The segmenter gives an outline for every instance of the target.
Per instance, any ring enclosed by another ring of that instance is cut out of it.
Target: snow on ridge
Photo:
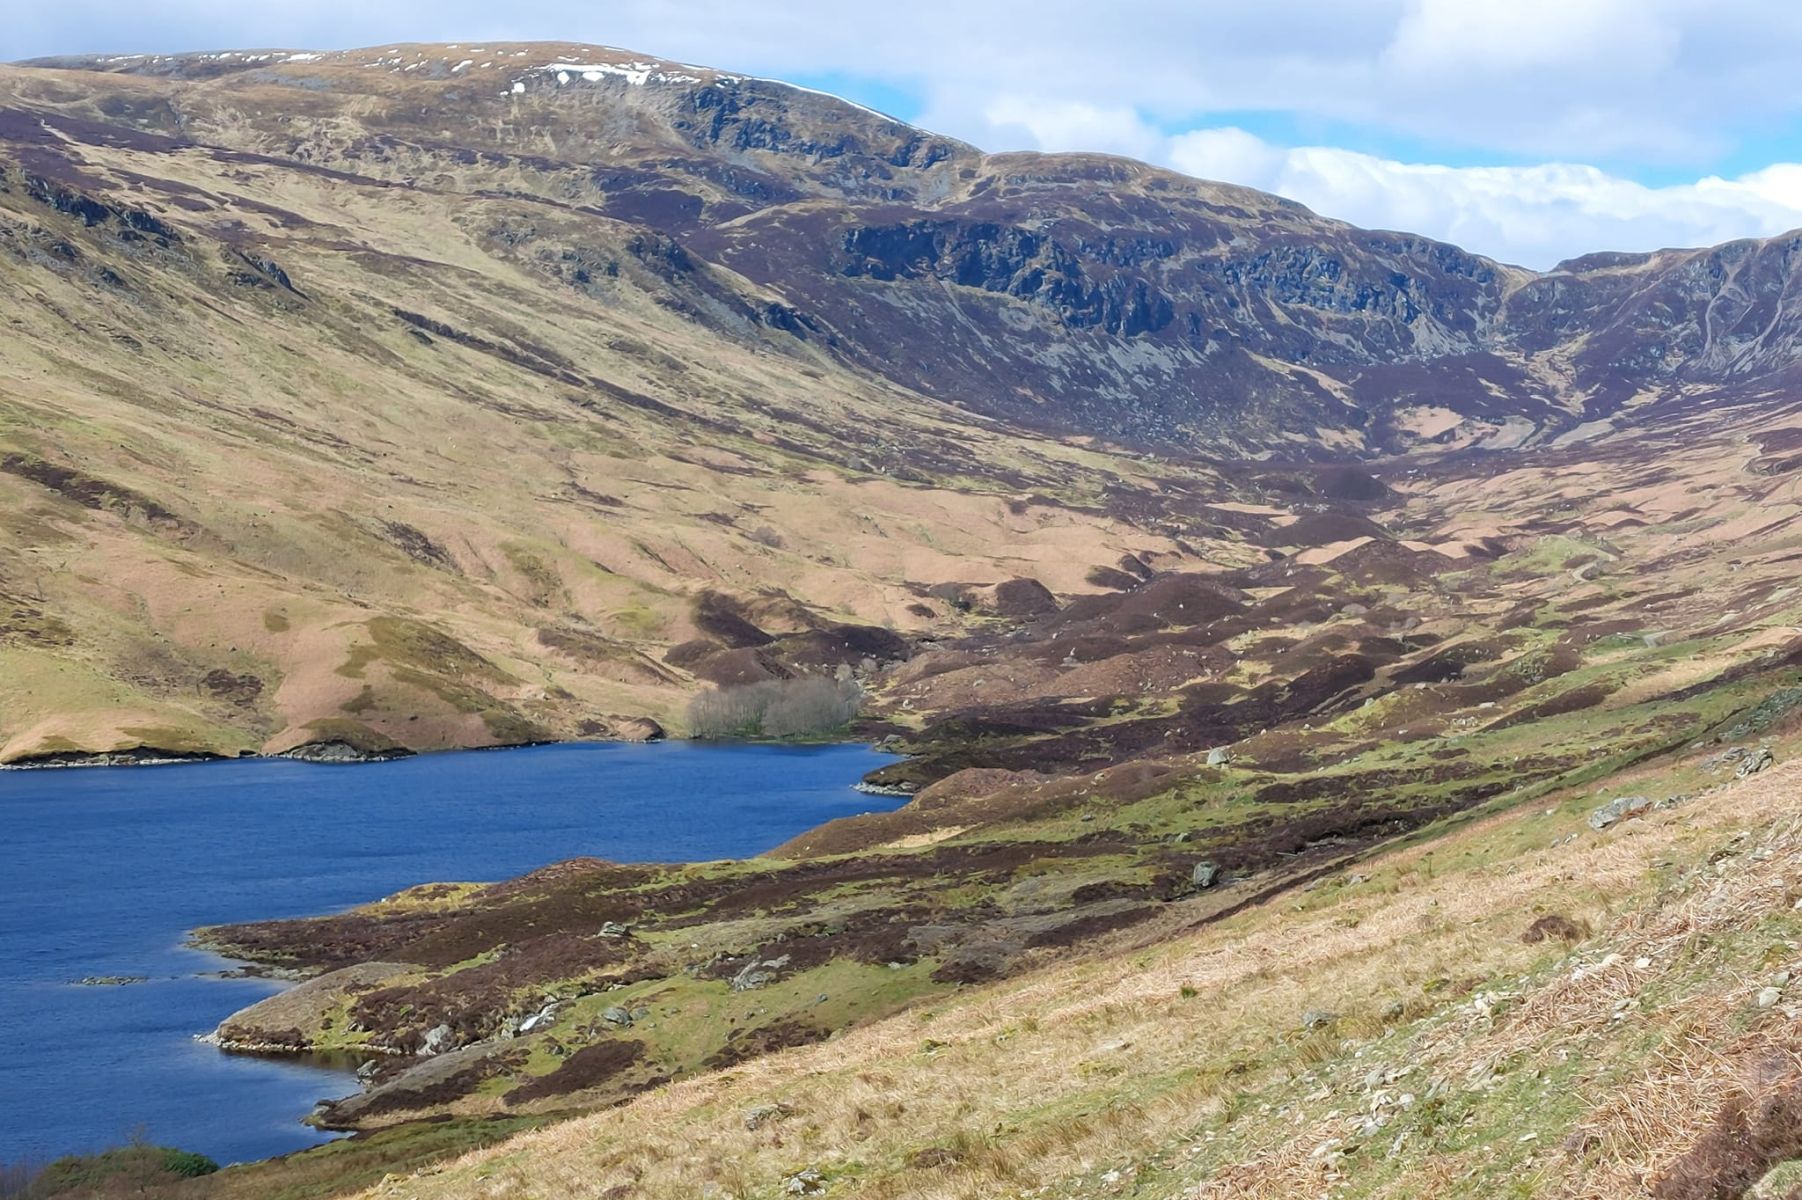
[[[589,64],[570,62],[557,62],[533,69],[532,73],[555,74],[560,85],[567,84],[572,76],[578,75],[587,82],[598,82],[607,77],[621,78],[630,86],[643,86],[648,83],[692,83],[701,81],[700,77],[679,71],[664,70],[661,63],[654,61],[635,61],[628,63],[601,63]]]
[[[704,76],[692,72],[709,72],[719,83],[734,84],[749,82],[764,83],[833,100],[887,122],[903,125],[908,124],[893,116],[832,93],[774,78],[724,73],[688,64],[671,64],[679,69],[667,69],[661,62],[640,60],[627,63],[587,63],[561,61],[529,69],[527,74],[554,75],[559,86],[565,86],[578,76],[586,82],[594,83],[610,77],[623,79],[629,86],[643,86],[649,83],[700,83]],[[521,79],[514,79],[511,91],[516,94],[526,90]]]

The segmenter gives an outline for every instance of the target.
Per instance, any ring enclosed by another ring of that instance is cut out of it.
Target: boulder
[[[1654,804],[1647,796],[1621,796],[1594,810],[1587,819],[1588,826],[1597,831],[1606,829],[1624,820],[1639,817],[1652,810]]]
[[[1211,862],[1202,862],[1194,865],[1191,876],[1191,882],[1196,888],[1205,889],[1212,887],[1219,880],[1220,871],[1217,865]]]
[[[760,961],[754,960],[746,964],[733,978],[730,985],[732,991],[754,990],[775,981],[790,961],[790,956],[783,955],[772,959]]]
[[[1228,749],[1217,747],[1209,751],[1205,764],[1211,767],[1221,767],[1229,765],[1232,761],[1232,755]]]
[[[783,1103],[775,1102],[755,1105],[745,1111],[744,1118],[744,1127],[750,1131],[755,1131],[768,1124],[785,1119],[793,1114],[793,1110]]]
[[[1741,758],[1735,772],[1736,777],[1742,779],[1758,773],[1772,765],[1775,756],[1768,747],[1761,747]]]
[[[521,1034],[529,1033],[537,1029],[545,1028],[552,1024],[562,1007],[560,1002],[553,1001],[545,1003],[537,1012],[530,1015],[520,1022],[516,1031]]]
[[[630,1028],[634,1022],[632,1013],[622,1006],[615,1005],[607,1008],[601,1013],[601,1020],[608,1025],[621,1029]]]
[[[423,1056],[435,1055],[451,1048],[453,1040],[453,1032],[449,1024],[439,1024],[426,1032],[419,1053]]]
[[[784,1193],[790,1195],[816,1195],[824,1193],[827,1187],[826,1180],[820,1171],[814,1168],[806,1168],[790,1176],[785,1180]]]

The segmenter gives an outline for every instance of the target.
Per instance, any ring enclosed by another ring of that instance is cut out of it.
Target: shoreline
[[[203,765],[212,763],[285,760],[316,765],[353,767],[404,761],[413,758],[446,754],[513,751],[550,746],[624,746],[666,743],[731,746],[764,746],[798,748],[877,744],[855,738],[810,740],[803,742],[753,739],[735,740],[661,736],[649,738],[589,738],[557,739],[478,746],[448,746],[417,750],[406,748],[364,752],[341,742],[310,743],[274,754],[251,751],[235,753],[172,751],[149,747],[110,751],[58,751],[0,763],[0,772],[93,769],[116,767],[157,767]],[[892,796],[911,795],[912,791],[859,781],[853,788],[866,794]]]

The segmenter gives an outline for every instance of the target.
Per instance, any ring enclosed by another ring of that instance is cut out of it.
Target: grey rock
[[[420,1053],[427,1056],[438,1054],[452,1047],[453,1030],[446,1024],[440,1024],[429,1030],[424,1038]]]
[[[772,959],[760,961],[754,960],[746,964],[733,978],[730,985],[732,991],[743,991],[756,989],[775,981],[790,961],[790,956],[784,955]]]
[[[326,741],[304,744],[280,753],[276,757],[322,764],[345,764],[389,761],[411,756],[413,752],[402,747],[374,750],[363,750],[342,741]]]
[[[1217,767],[1229,765],[1232,761],[1232,755],[1228,749],[1217,747],[1209,751],[1205,764],[1211,767]]]
[[[806,1168],[788,1177],[784,1184],[784,1193],[790,1195],[817,1195],[825,1192],[828,1185],[822,1173],[814,1168]]]
[[[1762,747],[1748,754],[1740,760],[1735,772],[1736,777],[1743,779],[1762,771],[1773,764],[1775,756],[1769,748]]]
[[[611,920],[603,923],[598,932],[598,936],[613,939],[624,938],[630,936],[630,927]]]
[[[1587,819],[1588,826],[1597,831],[1607,829],[1623,820],[1641,816],[1653,809],[1654,804],[1648,797],[1637,795],[1620,797],[1594,810]]]
[[[609,1025],[619,1028],[630,1028],[634,1022],[633,1014],[622,1006],[615,1005],[607,1008],[600,1014],[601,1020]]]
[[[788,1106],[779,1102],[754,1105],[745,1111],[744,1118],[744,1125],[747,1130],[755,1131],[768,1124],[785,1119],[793,1114],[793,1110]]]
[[[1326,1010],[1307,1010],[1301,1018],[1301,1027],[1305,1030],[1314,1030],[1326,1027],[1338,1020],[1338,1013]]]
[[[1220,876],[1220,871],[1216,864],[1209,862],[1196,863],[1192,870],[1191,881],[1196,888],[1206,889],[1214,886]]]
[[[522,1034],[531,1032],[536,1029],[548,1027],[555,1019],[562,1007],[558,1001],[546,1002],[537,1012],[532,1014],[519,1023],[518,1032]]]

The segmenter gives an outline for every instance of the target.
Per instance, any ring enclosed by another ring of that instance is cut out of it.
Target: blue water
[[[896,804],[850,790],[862,774],[892,759],[863,747],[711,747],[671,743],[650,746],[578,745],[438,755],[348,768],[259,759],[180,766],[0,772],[0,1163],[104,1148],[136,1134],[231,1162],[282,1154],[323,1140],[300,1122],[317,1100],[349,1094],[355,1085],[343,1070],[223,1054],[193,1039],[239,1008],[278,989],[270,981],[205,977],[230,964],[184,947],[185,933],[198,925],[324,913],[429,881],[498,881],[565,858],[589,855],[621,861],[697,861],[756,854],[829,819]],[[98,975],[144,975],[149,982],[120,987],[75,986],[72,981]]]

